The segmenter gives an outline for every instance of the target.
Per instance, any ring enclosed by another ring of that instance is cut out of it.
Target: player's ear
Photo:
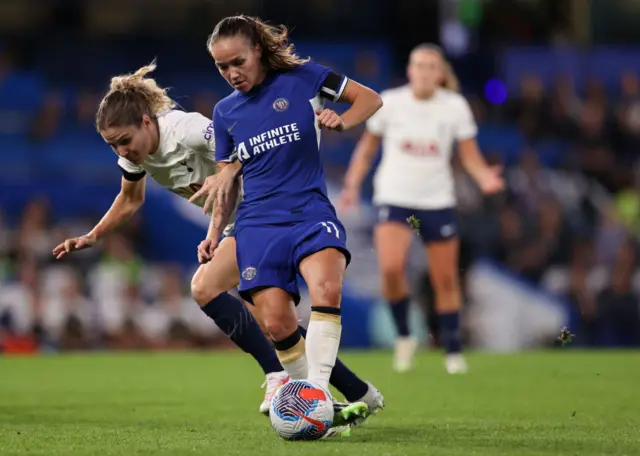
[[[263,49],[260,43],[256,43],[253,50],[254,50],[254,53],[260,57],[262,56]]]
[[[146,114],[143,114],[141,126],[144,127],[148,128],[152,123],[152,121],[150,117]]]

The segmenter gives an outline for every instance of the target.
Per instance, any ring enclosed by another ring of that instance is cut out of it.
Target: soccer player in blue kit
[[[341,333],[340,306],[343,277],[350,258],[346,245],[346,233],[327,195],[324,173],[319,153],[321,129],[342,131],[363,123],[382,106],[381,98],[376,92],[309,60],[298,57],[288,41],[286,28],[270,26],[258,19],[245,16],[226,17],[218,23],[208,41],[208,48],[221,74],[236,91],[215,105],[213,119],[217,162],[221,168],[229,166],[231,170],[222,170],[218,177],[233,176],[232,167],[242,171],[244,197],[238,208],[235,228],[236,252],[241,278],[239,289],[242,297],[256,306],[283,366],[294,379],[307,379],[327,389],[338,351]],[[306,343],[299,331],[295,308],[300,298],[296,280],[297,272],[306,280],[312,305]],[[346,102],[352,106],[341,116],[323,107],[326,100]],[[216,211],[231,212],[222,204],[216,204]]]

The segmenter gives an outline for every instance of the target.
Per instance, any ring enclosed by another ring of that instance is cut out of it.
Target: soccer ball
[[[333,401],[329,392],[320,386],[305,380],[292,380],[279,388],[272,400],[269,415],[273,428],[279,436],[286,440],[317,440],[324,436],[332,425],[334,416]]]

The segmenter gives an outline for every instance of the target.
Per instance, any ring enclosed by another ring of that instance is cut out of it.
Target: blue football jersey
[[[329,69],[313,62],[308,62],[292,70],[281,72],[271,72],[260,85],[246,93],[236,91],[219,102],[215,107],[213,117],[217,161],[230,161],[237,157],[242,163],[244,199],[238,209],[237,224],[266,224],[304,221],[311,212],[318,216],[324,213],[335,216],[335,211],[327,196],[325,177],[320,156],[320,135],[315,112],[322,109],[326,100],[339,101],[347,82],[347,78],[334,73]]]

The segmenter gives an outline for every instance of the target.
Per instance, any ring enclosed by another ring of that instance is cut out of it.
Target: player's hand
[[[330,130],[343,131],[345,127],[344,123],[341,117],[334,110],[327,109],[315,111],[318,117],[318,124],[319,128],[326,128]]]
[[[96,237],[92,235],[87,234],[87,235],[82,236],[65,240],[65,241],[54,248],[52,252],[56,259],[60,259],[74,251],[79,250],[85,249],[93,246],[97,241]]]
[[[218,174],[207,177],[204,182],[202,186],[194,195],[189,198],[189,202],[193,203],[200,198],[206,196],[206,199],[203,205],[203,211],[206,215],[212,207],[217,195],[219,185],[218,178],[219,174]]]
[[[226,167],[217,174],[206,178],[202,186],[188,201],[193,202],[206,195],[206,199],[203,205],[203,212],[206,214],[213,209],[214,202],[217,201],[221,208],[226,208],[229,199],[233,192],[233,188],[235,183],[235,171],[229,167]]]
[[[344,213],[358,206],[360,202],[360,193],[359,189],[352,187],[344,187],[339,197],[338,204],[338,212]]]
[[[505,188],[505,182],[502,176],[503,167],[498,165],[489,167],[479,178],[477,183],[484,194],[493,194],[497,193],[501,191]]]
[[[213,239],[204,239],[199,245],[197,251],[198,260],[200,264],[205,264],[209,262],[213,257],[216,249],[218,245],[218,241]]]

